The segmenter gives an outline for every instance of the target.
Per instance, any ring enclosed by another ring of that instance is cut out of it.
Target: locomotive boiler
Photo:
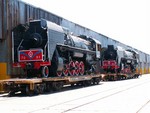
[[[26,76],[30,78],[33,77],[42,77],[63,76],[73,76],[84,75],[94,73],[99,73],[100,61],[99,63],[100,57],[101,43],[97,40],[91,37],[83,36],[85,35],[76,36],[66,32],[66,29],[56,24],[46,20],[42,19],[38,20],[35,20],[31,21],[27,24],[22,25],[22,24],[19,25],[14,28],[12,33],[13,43],[13,66],[22,68],[26,73]]]
[[[136,72],[136,68],[138,65],[138,53],[135,51],[128,49],[130,50],[126,50],[119,46],[116,47],[116,48],[112,45],[108,45],[108,48],[103,52],[102,59],[102,67],[105,72],[110,73],[118,73],[129,74],[134,73]]]

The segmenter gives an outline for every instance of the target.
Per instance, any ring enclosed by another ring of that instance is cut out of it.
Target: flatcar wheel
[[[49,75],[49,68],[47,66],[43,66],[41,70],[42,72],[42,77],[47,78]]]
[[[30,90],[29,86],[26,86],[25,92],[27,94],[25,95],[32,96],[34,95],[34,91]]]
[[[70,76],[74,76],[75,74],[75,64],[72,60],[69,64],[69,72]]]
[[[90,86],[91,84],[91,80],[86,80],[88,81],[83,81],[85,82],[85,86]]]
[[[42,94],[43,93],[45,88],[44,85],[45,84],[35,84],[34,89],[34,93],[38,95],[38,94]]]
[[[78,76],[79,75],[79,71],[80,65],[78,61],[76,61],[75,64],[75,75]]]
[[[56,91],[60,91],[63,87],[63,82],[53,82],[52,85],[53,90]]]
[[[46,86],[45,91],[47,92],[51,92],[52,90],[52,85],[50,83],[46,83]]]
[[[91,79],[91,85],[94,85],[95,84],[94,79]]]
[[[62,76],[62,71],[57,71],[57,76],[60,77]]]
[[[100,81],[100,78],[95,78],[94,81],[96,85],[98,85]]]
[[[65,76],[68,76],[69,72],[69,65],[67,64],[66,63],[63,71],[63,75]]]
[[[81,61],[79,65],[79,71],[80,75],[84,75],[84,63]]]
[[[10,96],[8,97],[14,96],[15,95],[15,91],[10,91],[8,95]]]

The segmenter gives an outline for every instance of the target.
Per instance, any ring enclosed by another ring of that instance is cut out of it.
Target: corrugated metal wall
[[[29,5],[17,0],[0,0],[0,62],[6,62],[7,64],[7,71],[8,75],[10,75],[17,72],[16,70],[12,68],[11,63],[12,65],[12,59],[11,61],[12,55],[11,57],[12,47],[11,32],[12,28],[16,26],[17,24],[22,23],[22,24],[28,22],[30,18],[31,19],[37,19],[44,18],[51,21],[56,23],[60,25],[60,23],[62,20],[62,18],[57,16],[53,14],[43,10]]]
[[[4,26],[8,23],[7,22],[5,18],[7,14],[6,10],[7,6],[7,1],[5,0],[1,0],[0,3],[0,9],[1,7],[0,12],[0,39],[4,39],[6,35],[7,34],[3,31],[6,31],[6,27],[8,26]]]
[[[13,27],[20,23],[25,23],[29,21],[29,19],[38,19],[43,18],[56,23],[63,26],[68,28],[72,32],[77,35],[83,34],[86,35],[91,36],[101,41],[103,47],[106,47],[108,43],[109,44],[117,45],[122,46],[126,48],[129,48],[126,45],[114,40],[107,37],[101,34],[95,32],[87,28],[83,27],[79,25],[69,21],[51,13],[39,8],[37,8],[28,4],[26,4],[20,1],[16,0],[0,0],[0,56],[0,62],[6,62],[7,64],[7,73],[10,75],[17,72],[19,73],[20,71],[13,69],[11,65],[12,64],[11,55],[12,40],[11,39],[11,31]],[[140,52],[141,59],[141,63],[142,62],[144,58],[145,60],[144,53]],[[1,40],[2,39],[4,40]]]
[[[2,39],[2,10],[0,10],[0,39]],[[2,1],[0,1],[0,9],[2,6]]]

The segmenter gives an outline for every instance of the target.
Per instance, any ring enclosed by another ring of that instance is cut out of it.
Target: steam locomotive
[[[49,21],[42,19],[38,20],[33,20],[31,21],[27,24],[21,24],[15,27],[12,34],[13,38],[13,66],[16,67],[21,67],[26,73],[26,77],[30,78],[35,77],[45,78],[50,77],[73,76],[84,75],[94,73],[99,73],[100,62],[100,57],[101,43],[97,40],[91,37],[83,36],[85,35],[76,36],[70,33],[69,33],[67,29]]]
[[[127,50],[123,49],[122,47],[118,46],[115,48],[114,45],[108,45],[108,48],[107,49],[103,51],[102,60],[102,66],[103,70],[107,73],[119,73],[128,74],[135,73],[136,71],[136,69],[138,65],[139,60],[139,56],[137,52],[129,49]]]

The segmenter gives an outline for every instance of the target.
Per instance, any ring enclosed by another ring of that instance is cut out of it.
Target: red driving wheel
[[[84,63],[81,61],[79,65],[79,73],[82,75],[84,75],[84,70],[85,72],[84,67]]]
[[[80,69],[79,71],[80,68],[80,65],[78,61],[76,61],[75,64],[75,75],[78,76],[79,74]]]
[[[61,77],[62,75],[62,71],[57,71],[57,76]]]
[[[63,75],[65,76],[68,76],[69,72],[69,65],[67,64],[66,63],[63,71]]]
[[[69,72],[70,76],[74,76],[75,74],[75,64],[72,60],[69,64]]]

